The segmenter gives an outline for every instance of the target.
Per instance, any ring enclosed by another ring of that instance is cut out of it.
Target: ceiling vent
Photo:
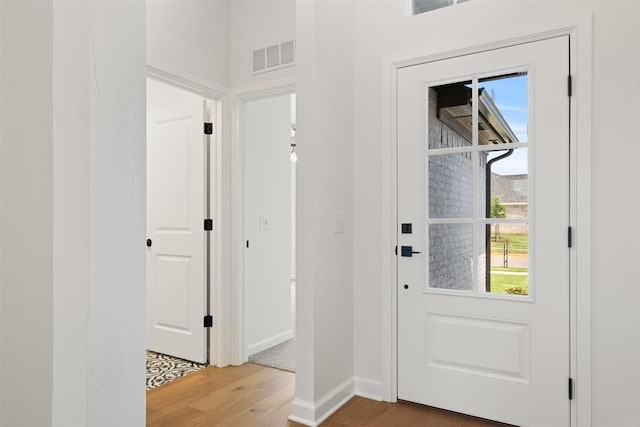
[[[253,51],[252,70],[254,74],[258,74],[283,68],[289,67],[295,65],[295,40],[291,40],[283,43],[274,45],[261,49]]]

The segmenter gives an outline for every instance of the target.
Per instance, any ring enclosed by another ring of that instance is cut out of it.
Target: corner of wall
[[[291,405],[291,413],[289,420],[313,427],[318,426],[341,407],[349,401],[355,394],[354,378],[350,378],[337,386],[315,402],[312,403],[298,399],[294,400]]]
[[[375,381],[363,378],[355,377],[355,395],[361,397],[372,400],[378,401],[382,401],[382,383],[379,381]]]

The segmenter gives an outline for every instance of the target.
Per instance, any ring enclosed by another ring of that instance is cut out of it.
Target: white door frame
[[[573,94],[570,100],[570,150],[570,172],[571,212],[569,224],[574,230],[573,247],[570,251],[571,274],[570,287],[571,376],[574,380],[574,391],[571,403],[571,426],[591,425],[591,281],[590,276],[591,254],[591,154],[592,20],[592,14],[581,14],[576,16],[560,17],[552,21],[527,23],[505,30],[501,39],[474,46],[452,46],[450,50],[442,51],[431,48],[398,54],[384,58],[382,66],[382,97],[383,103],[382,126],[383,143],[382,186],[383,193],[382,266],[383,299],[382,326],[382,399],[393,402],[397,400],[397,258],[392,250],[397,244],[397,154],[397,72],[399,68],[537,41],[569,34],[570,42],[570,71],[573,78]]]
[[[211,232],[209,257],[210,269],[210,286],[209,301],[210,313],[214,315],[214,325],[211,329],[209,339],[209,360],[211,365],[220,366],[225,360],[224,355],[227,349],[224,345],[227,329],[216,327],[220,324],[217,319],[223,316],[226,305],[221,296],[225,294],[222,288],[222,242],[219,224],[221,216],[222,173],[221,169],[222,161],[221,153],[223,130],[223,99],[228,95],[228,89],[204,78],[192,75],[181,70],[175,70],[165,65],[147,65],[146,72],[147,77],[187,91],[207,99],[215,104],[214,130],[213,137],[210,142],[209,163],[213,172],[210,177],[210,202],[211,216],[214,220],[214,228]]]
[[[231,237],[228,248],[231,257],[230,262],[230,279],[225,283],[237,285],[226,287],[228,301],[229,339],[229,364],[240,365],[248,360],[245,326],[245,308],[244,257],[245,251],[244,240],[244,202],[245,198],[244,189],[244,153],[242,129],[243,107],[246,102],[260,98],[291,93],[295,93],[296,89],[295,78],[291,77],[264,82],[232,89],[229,97],[230,111],[230,124],[232,144],[229,158],[225,158],[230,166],[225,175],[228,179],[227,195],[223,202],[228,203],[229,211]]]

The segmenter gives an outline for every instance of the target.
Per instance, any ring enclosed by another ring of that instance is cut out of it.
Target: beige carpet
[[[295,372],[295,339],[290,340],[275,346],[249,357],[249,362],[250,362],[291,372]]]

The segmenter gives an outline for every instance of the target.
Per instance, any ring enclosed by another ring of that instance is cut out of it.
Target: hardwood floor
[[[288,421],[290,404],[294,396],[294,374],[248,363],[238,367],[217,368],[209,367],[147,392],[147,427],[203,426],[230,426],[299,427],[303,425]],[[401,402],[393,404],[355,397],[322,424],[328,427],[365,426],[411,426],[466,427],[497,426],[501,424],[414,404]]]

